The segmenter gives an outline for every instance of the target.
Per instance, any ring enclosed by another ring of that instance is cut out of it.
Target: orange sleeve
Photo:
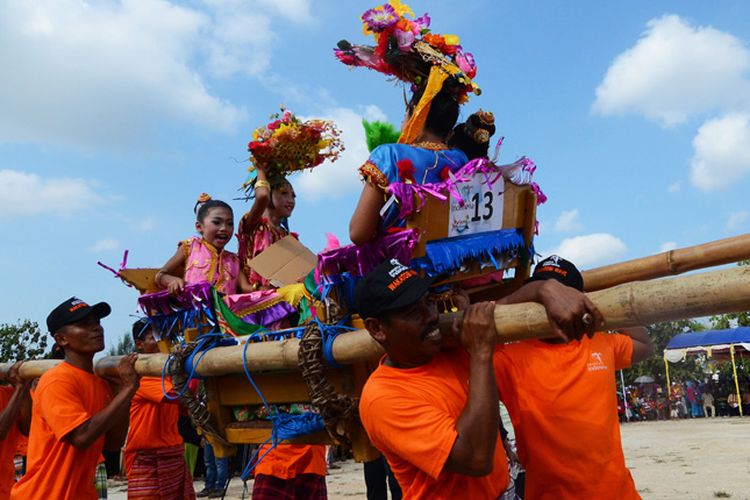
[[[36,395],[40,402],[38,406],[41,410],[41,416],[52,431],[57,440],[61,440],[72,431],[93,417],[93,414],[86,409],[81,398],[82,389],[76,385],[88,383],[84,380],[74,381],[67,378],[63,379],[49,380],[47,384],[37,390]]]
[[[614,352],[615,365],[615,369],[618,370],[630,367],[632,358],[633,346],[633,341],[629,336],[622,334],[613,334],[608,336]]]
[[[455,426],[456,422],[452,416],[437,409],[428,402],[394,393],[374,397],[363,410],[363,420],[367,420],[365,427],[374,445],[382,450],[388,450],[421,470],[435,480],[442,471],[458,435]]]
[[[140,384],[135,396],[136,398],[140,398],[155,403],[159,403],[163,401],[168,402],[172,402],[172,400],[166,399],[162,387],[162,379],[158,377],[143,377],[140,382]],[[172,391],[173,387],[170,380],[166,379],[164,382],[164,387],[168,392]]]

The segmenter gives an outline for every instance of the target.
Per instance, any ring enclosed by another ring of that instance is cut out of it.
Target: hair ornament
[[[486,126],[490,126],[494,125],[495,121],[494,114],[490,111],[486,111],[479,109],[475,114],[477,118],[481,124]]]
[[[212,200],[212,197],[208,194],[204,192],[202,192],[198,197],[198,198],[194,207],[194,213],[198,214],[197,213],[201,206],[202,205],[207,202]]]
[[[465,102],[471,92],[478,95],[482,92],[473,81],[477,71],[475,60],[471,53],[463,51],[458,35],[433,33],[430,29],[431,19],[427,13],[420,17],[416,18],[411,8],[399,0],[390,0],[389,2],[370,9],[362,14],[363,33],[374,38],[375,46],[354,45],[345,40],[340,41],[334,51],[337,58],[344,64],[354,67],[366,67],[413,85],[421,87],[431,75],[432,68],[438,68],[443,73],[457,82],[456,97],[459,103]]]
[[[478,144],[484,144],[489,142],[490,137],[490,133],[488,130],[481,128],[477,128],[473,133],[472,137],[474,141]]]

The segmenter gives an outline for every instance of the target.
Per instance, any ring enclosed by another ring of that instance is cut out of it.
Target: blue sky
[[[29,317],[43,325],[47,312],[70,295],[111,302],[114,312],[104,323],[109,343],[126,331],[136,311],[136,294],[95,264],[98,259],[116,268],[126,248],[133,267],[158,267],[173,253],[175,244],[193,233],[192,205],[202,190],[230,202],[246,175],[246,145],[252,131],[283,103],[300,116],[333,118],[342,130],[347,151],[340,161],[293,177],[299,200],[290,225],[314,252],[325,246],[325,231],[346,240],[348,221],[361,188],[356,169],[367,157],[360,122],[363,117],[401,122],[404,107],[400,88],[373,71],[349,70],[335,60],[331,50],[340,38],[365,44],[358,15],[375,4],[357,1],[271,0],[144,0],[84,2],[77,0],[4,0],[0,5],[0,211],[2,288],[1,323]],[[541,253],[557,252],[588,268],[748,232],[750,225],[746,196],[750,175],[750,4],[742,1],[521,2],[468,0],[459,2],[411,2],[416,15],[429,11],[434,32],[459,34],[464,48],[475,55],[479,69],[476,80],[484,92],[465,107],[464,116],[480,107],[495,112],[499,133],[506,137],[501,159],[508,162],[526,154],[538,164],[536,179],[550,199],[538,211],[541,231],[535,245]],[[249,205],[232,200],[237,218]]]

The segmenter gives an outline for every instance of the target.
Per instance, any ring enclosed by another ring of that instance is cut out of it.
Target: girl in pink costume
[[[232,208],[223,201],[213,200],[203,192],[195,206],[196,218],[195,228],[201,236],[195,236],[180,242],[176,252],[159,271],[155,278],[157,285],[168,290],[173,295],[179,294],[186,283],[209,282],[220,292],[227,295],[250,290],[249,284],[240,271],[240,264],[238,255],[223,248],[232,239],[234,227]],[[181,278],[180,269],[185,269]]]
[[[265,166],[258,166],[257,171],[257,178],[254,184],[254,203],[248,212],[242,216],[238,235],[239,243],[239,255],[242,262],[243,273],[253,289],[266,289],[271,288],[270,283],[251,268],[248,262],[274,243],[290,234],[297,239],[297,234],[288,232],[287,221],[294,209],[296,196],[293,187],[283,175],[277,174],[269,175]]]
[[[186,283],[209,282],[219,292],[223,294],[223,299],[235,315],[241,318],[248,323],[270,327],[283,318],[294,312],[294,308],[285,302],[272,290],[260,290],[250,285],[245,274],[241,270],[240,260],[236,254],[223,248],[231,239],[234,231],[233,214],[231,207],[223,201],[213,200],[204,192],[196,205],[196,228],[201,236],[188,239],[179,243],[177,251],[156,275],[156,281],[159,286],[167,289],[173,295],[179,294]],[[179,278],[180,270],[184,268],[184,274]]]

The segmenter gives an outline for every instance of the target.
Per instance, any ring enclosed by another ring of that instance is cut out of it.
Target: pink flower
[[[424,30],[429,29],[430,24],[431,20],[428,14],[426,12],[424,15],[420,17],[413,20],[413,22],[420,30]]]
[[[476,66],[474,58],[472,54],[467,52],[459,51],[456,55],[456,62],[458,66],[469,78],[473,78],[476,74]]]
[[[410,31],[403,31],[399,29],[395,29],[393,33],[398,45],[399,50],[404,51],[408,51],[412,46],[414,42],[415,38],[415,34]]]

